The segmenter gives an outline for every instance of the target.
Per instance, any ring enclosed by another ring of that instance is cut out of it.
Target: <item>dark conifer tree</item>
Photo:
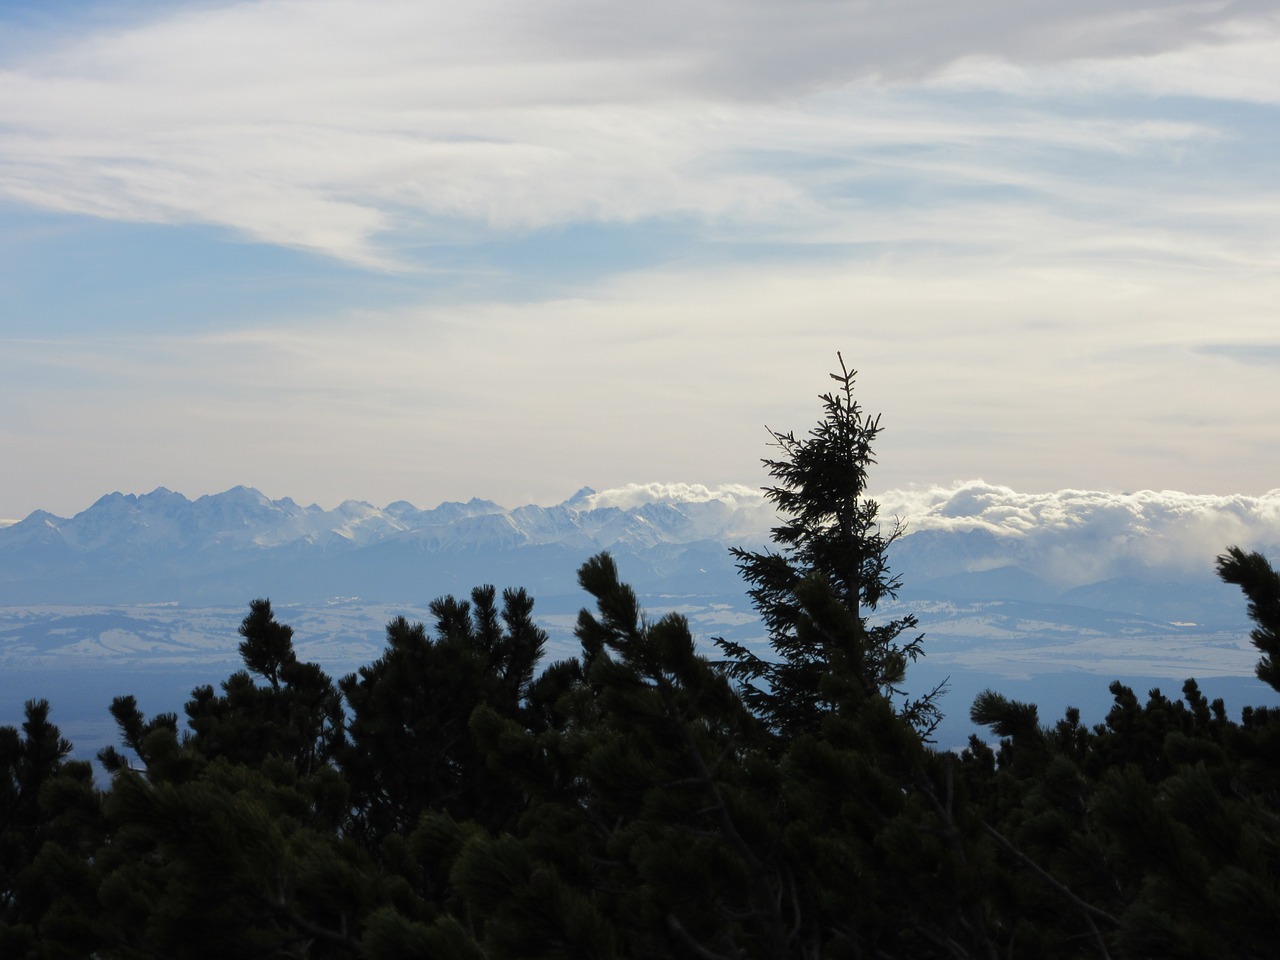
[[[1219,574],[1225,582],[1239,585],[1249,600],[1248,613],[1256,625],[1251,634],[1251,640],[1262,654],[1256,669],[1257,676],[1276,690],[1280,690],[1280,575],[1261,553],[1253,552],[1248,554],[1234,546],[1216,560]]]
[[[336,687],[318,666],[299,661],[292,647],[292,629],[276,621],[267,600],[254,601],[241,629],[241,656],[262,684],[242,670],[223,683],[221,696],[208,685],[196,689],[186,709],[191,732],[179,732],[177,715],[167,712],[145,719],[133,696],[117,697],[110,706],[125,745],[137,760],[109,747],[98,756],[114,775],[103,809],[110,840],[95,853],[98,955],[105,957],[204,957],[225,956],[344,957],[358,955],[359,922],[381,889],[366,852],[346,834],[350,792],[332,761],[343,734],[341,702]]]
[[[854,398],[855,375],[838,353],[841,371],[830,375],[840,387],[820,396],[825,416],[806,436],[769,430],[781,458],[763,460],[776,484],[764,490],[784,521],[771,532],[777,550],[732,550],[768,633],[777,659],[762,658],[738,643],[720,640],[731,675],[743,683],[744,700],[777,732],[787,735],[814,729],[833,704],[823,686],[837,660],[849,672],[846,680],[859,684],[865,693],[893,699],[907,718],[927,736],[941,717],[936,703],[941,687],[908,703],[903,686],[907,665],[922,654],[922,636],[912,635],[918,623],[912,615],[875,623],[868,618],[882,601],[894,597],[900,582],[889,571],[888,548],[903,530],[897,521],[885,532],[876,501],[865,496],[869,467],[874,464],[873,444],[880,431],[879,416],[867,416]],[[813,607],[822,605],[827,594],[852,615],[854,627],[837,636],[819,626]]]
[[[547,729],[525,726],[481,707],[472,722],[494,765],[518,778],[530,803],[518,826],[519,840],[470,845],[453,872],[481,930],[480,942],[491,957],[670,957],[785,956],[792,917],[780,902],[785,866],[778,861],[778,770],[758,749],[761,730],[721,671],[697,653],[686,621],[676,613],[651,621],[643,615],[633,590],[619,581],[613,558],[601,553],[580,568],[579,582],[596,600],[597,610],[580,612],[576,633],[583,647],[580,670],[560,665],[552,676],[559,701],[538,718],[552,720]]]
[[[92,947],[91,913],[94,889],[87,858],[100,836],[98,803],[88,763],[68,759],[72,746],[49,719],[50,706],[47,700],[33,700],[25,703],[25,719],[20,730],[10,726],[0,727],[0,957],[19,957],[88,955]]]
[[[1035,708],[987,691],[973,704],[972,719],[991,727],[1001,740],[998,756],[974,737],[960,764],[971,795],[978,799],[989,836],[995,841],[1000,869],[992,876],[1000,927],[1006,940],[1042,957],[1270,957],[1280,930],[1280,711],[1245,707],[1240,724],[1229,720],[1223,700],[1208,701],[1194,680],[1185,681],[1179,702],[1152,688],[1144,702],[1129,686],[1112,682],[1113,705],[1102,724],[1086,729],[1073,709],[1053,729],[1040,727]],[[1218,562],[1221,577],[1244,588],[1256,626],[1251,637],[1263,655],[1256,672],[1271,684],[1280,608],[1280,580],[1264,557],[1231,548]]]
[[[517,815],[520,797],[502,789],[505,782],[489,770],[468,726],[473,711],[484,703],[506,718],[521,719],[547,635],[531,621],[532,601],[524,590],[504,590],[500,611],[492,585],[473,589],[470,603],[447,597],[432,602],[437,636],[429,637],[424,626],[398,618],[387,625],[388,646],[382,657],[339,682],[350,709],[349,744],[342,754],[342,767],[353,789],[357,829],[375,846],[386,834],[411,830],[425,811],[440,810],[499,826]]]
[[[222,683],[221,697],[208,685],[196,688],[185,708],[191,730],[190,745],[204,757],[222,757],[254,767],[273,754],[294,763],[302,774],[310,773],[333,761],[344,740],[344,718],[339,690],[329,676],[316,664],[299,661],[292,645],[293,628],[276,620],[268,599],[254,600],[238,631],[243,639],[238,649],[248,671],[239,671]],[[255,684],[252,674],[267,680],[267,687]]]

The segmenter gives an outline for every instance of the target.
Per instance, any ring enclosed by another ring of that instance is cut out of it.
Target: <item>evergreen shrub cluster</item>
[[[913,620],[867,619],[896,588],[885,558],[897,529],[884,530],[864,488],[879,424],[853,400],[853,374],[842,363],[817,426],[804,436],[775,432],[769,495],[782,516],[771,551],[735,554],[774,647],[770,658],[722,641],[712,658],[699,652],[682,616],[646,617],[607,554],[589,559],[578,575],[595,608],[578,616],[579,656],[539,669],[545,641],[525,591],[484,588],[432,604],[433,627],[392,620],[380,659],[337,681],[294,655],[292,631],[255,600],[240,629],[244,671],[193,692],[184,714],[144,717],[131,696],[112,702],[122,746],[101,752],[111,785],[103,790],[50,721],[47,702],[28,702],[23,728],[0,727],[0,958],[367,958],[373,960],[872,958],[1274,958],[1280,939],[1280,714],[1247,708],[1236,721],[1188,680],[1178,700],[1113,684],[1114,705],[1102,724],[1086,727],[1075,710],[1046,727],[1034,707],[986,691],[970,711],[998,747],[974,737],[962,753],[933,748],[941,690],[911,700],[903,692],[904,674],[923,649]],[[1219,559],[1220,575],[1246,592],[1263,681],[1280,689],[1280,578],[1262,557],[1232,548]]]

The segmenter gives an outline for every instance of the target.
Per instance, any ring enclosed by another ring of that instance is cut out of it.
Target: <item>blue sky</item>
[[[560,501],[579,487],[655,482],[760,484],[765,425],[805,429],[838,349],[859,371],[862,402],[885,416],[875,485],[892,489],[980,478],[1019,490],[1158,490],[1257,495],[1280,486],[1280,172],[1280,17],[1271,3],[1193,4],[777,0],[623,3],[480,0],[471,4],[275,0],[235,3],[0,3],[0,517],[78,512],[104,491],[144,492],[162,484],[193,497],[244,483],[304,502],[409,500],[422,505],[478,495],[509,504]]]

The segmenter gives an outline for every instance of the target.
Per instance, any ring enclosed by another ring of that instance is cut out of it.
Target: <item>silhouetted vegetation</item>
[[[867,617],[895,589],[875,504],[863,494],[878,424],[853,402],[853,374],[842,364],[820,422],[807,436],[773,433],[781,458],[765,462],[778,485],[766,491],[783,516],[770,553],[735,552],[774,649],[768,658],[725,642],[718,662],[699,652],[682,616],[646,617],[607,553],[583,564],[578,580],[593,602],[576,623],[580,654],[538,670],[545,643],[525,591],[484,588],[434,602],[432,627],[393,619],[381,658],[337,681],[295,655],[291,633],[264,599],[253,602],[241,628],[244,671],[193,692],[184,714],[145,717],[128,695],[111,703],[122,745],[99,754],[112,779],[104,790],[51,721],[47,702],[28,702],[23,728],[0,727],[0,956],[7,958],[301,957],[316,958],[877,958],[1272,957],[1280,937],[1280,713],[1247,707],[1237,721],[1188,679],[1178,700],[1112,684],[1114,704],[1104,722],[1089,728],[1075,711],[1046,726],[1034,707],[987,690],[972,704],[971,719],[992,733],[954,754],[929,743],[940,708],[937,690],[913,701],[902,694],[906,670],[923,649],[911,618],[879,623]],[[1245,590],[1261,656],[1257,675],[1274,687],[1280,630],[1280,579],[1263,557],[1232,548],[1219,559],[1219,575]]]

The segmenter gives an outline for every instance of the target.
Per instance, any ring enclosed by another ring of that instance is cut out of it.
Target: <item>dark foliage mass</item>
[[[535,958],[1117,958],[1273,957],[1280,938],[1280,711],[1247,707],[1237,721],[1188,679],[1178,700],[1113,684],[1114,704],[1104,722],[1089,728],[1074,710],[1047,726],[1034,707],[987,690],[971,705],[972,720],[992,733],[956,754],[932,747],[940,691],[912,700],[903,695],[905,673],[923,649],[913,621],[870,618],[895,588],[876,505],[863,494],[880,421],[861,412],[844,361],[818,425],[804,436],[773,432],[779,459],[766,461],[781,519],[771,552],[734,552],[774,647],[769,658],[722,641],[717,661],[700,654],[682,616],[646,617],[608,554],[591,558],[578,573],[593,606],[578,616],[579,656],[539,669],[545,643],[526,592],[485,587],[432,604],[433,626],[392,620],[380,659],[337,681],[295,655],[291,628],[277,622],[268,600],[254,600],[240,630],[244,671],[193,692],[184,714],[144,717],[129,695],[111,703],[122,744],[99,755],[112,780],[103,790],[52,723],[47,702],[28,702],[23,728],[0,727],[0,958],[33,958]],[[1232,548],[1219,559],[1219,574],[1246,593],[1262,680],[1279,689],[1280,578],[1263,557]]]

